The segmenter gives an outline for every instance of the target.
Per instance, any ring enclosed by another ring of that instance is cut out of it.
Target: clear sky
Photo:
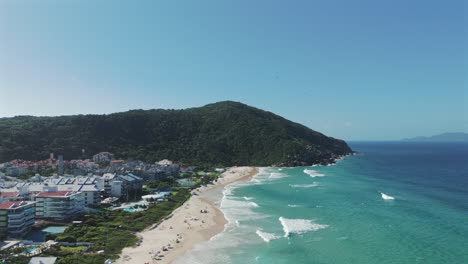
[[[468,132],[467,8],[463,0],[341,0],[278,1],[274,0],[190,1],[167,0],[129,1],[0,0],[0,116],[29,115],[63,115],[83,113],[107,113],[137,109],[194,107],[222,100],[238,101],[270,111],[329,135],[349,140],[384,140],[454,131]]]

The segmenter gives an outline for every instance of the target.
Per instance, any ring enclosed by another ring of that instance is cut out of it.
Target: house
[[[83,192],[65,191],[52,191],[48,192],[42,192],[33,197],[36,202],[36,218],[42,218],[56,220],[64,220],[71,219],[75,217],[79,214],[83,212],[85,204],[85,198]]]
[[[93,161],[97,163],[110,163],[112,160],[114,155],[112,153],[108,152],[101,152],[93,156]]]
[[[32,257],[28,263],[29,264],[55,264],[57,260],[57,257]]]
[[[215,172],[221,173],[225,172],[225,169],[223,168],[215,168]]]
[[[162,160],[158,162],[155,163],[159,165],[161,166],[165,166],[174,164],[173,163],[172,161],[165,159]]]
[[[16,237],[20,237],[28,232],[31,228],[34,223],[35,219],[35,202],[29,201],[5,201],[0,203],[0,230],[8,233],[12,236]]]

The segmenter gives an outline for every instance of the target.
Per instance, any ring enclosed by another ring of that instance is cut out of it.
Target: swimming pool
[[[36,242],[45,242],[45,238],[47,234],[58,234],[63,233],[67,226],[51,226],[38,230],[33,230],[28,233],[25,237],[24,239],[26,240],[30,240]]]
[[[193,181],[185,179],[180,179],[176,181],[182,186],[187,187],[191,187],[195,185],[196,183]]]
[[[21,254],[29,254],[37,250],[38,248],[35,246],[31,246],[33,247],[29,247],[22,251]]]
[[[64,232],[67,227],[68,226],[50,226],[41,230],[44,232],[54,234],[59,234]]]
[[[146,209],[140,208],[136,208],[131,207],[127,208],[124,208],[123,211],[133,213],[133,212],[137,212],[145,210]]]

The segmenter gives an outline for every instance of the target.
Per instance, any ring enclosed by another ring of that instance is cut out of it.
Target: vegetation
[[[145,185],[147,186],[144,186],[148,189],[150,189],[153,191],[167,191],[178,185],[176,179],[172,176],[168,176],[170,177],[165,177],[158,180],[152,181]]]
[[[315,163],[327,162],[339,155],[349,154],[351,150],[344,141],[333,139],[299,124],[294,123],[274,114],[236,102],[220,102],[202,107],[182,110],[138,110],[107,115],[86,115],[51,117],[38,117],[24,116],[0,119],[0,162],[16,159],[39,160],[47,158],[50,152],[64,155],[66,159],[87,158],[101,151],[111,151],[120,159],[138,159],[151,162],[166,158],[188,164],[215,166],[247,165],[266,166],[274,164],[293,165],[303,165]],[[81,153],[84,148],[85,154]]]
[[[15,248],[6,250],[0,250],[0,258],[3,259],[8,258],[8,261],[5,263],[12,264],[27,264],[29,261],[30,257],[22,256],[24,255],[17,255],[26,249],[23,247],[19,247]]]
[[[88,247],[86,246],[60,246],[60,250],[64,252],[77,253],[85,251]]]
[[[153,204],[145,211],[141,212],[130,213],[119,210],[114,211],[104,210],[100,214],[86,216],[81,225],[73,225],[66,229],[64,233],[57,236],[56,241],[73,242],[89,242],[93,243],[89,251],[96,252],[104,249],[104,254],[100,255],[99,254],[77,253],[73,250],[52,249],[51,251],[45,253],[57,256],[61,256],[59,263],[104,263],[98,261],[108,258],[116,259],[124,247],[134,246],[139,241],[135,233],[141,231],[146,228],[170,215],[173,210],[181,205],[190,197],[190,193],[188,189],[180,188],[165,202]],[[86,258],[79,258],[75,260],[75,257],[69,254],[75,254],[75,256],[86,256]]]

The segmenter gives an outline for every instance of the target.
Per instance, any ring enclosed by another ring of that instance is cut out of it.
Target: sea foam
[[[280,173],[272,172],[268,178],[272,180],[277,179],[279,179],[284,178],[289,176],[283,173]]]
[[[256,233],[259,237],[263,239],[266,243],[268,243],[272,240],[280,238],[280,236],[270,233],[264,232],[260,230],[257,230]]]
[[[290,184],[289,186],[293,188],[310,188],[319,186],[319,183],[318,182],[314,182],[310,184]]]
[[[392,196],[385,194],[382,192],[380,192],[381,194],[382,199],[387,200],[394,200],[396,199]]]
[[[284,235],[284,237],[288,237],[291,233],[300,234],[305,233],[311,231],[315,231],[329,227],[326,225],[314,223],[312,220],[302,219],[287,219],[283,217],[280,217],[279,220],[283,227]]]
[[[322,177],[326,175],[321,173],[320,173],[314,170],[309,169],[305,169],[304,172],[305,173],[309,175],[309,176],[314,178],[315,177]]]
[[[252,207],[256,207],[256,208],[260,206],[256,203],[254,202],[249,202],[249,205]]]

